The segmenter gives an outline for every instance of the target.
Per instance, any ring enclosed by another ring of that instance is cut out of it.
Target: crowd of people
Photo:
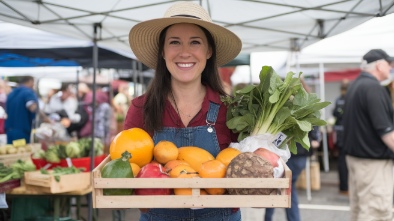
[[[51,88],[45,95],[40,95],[35,86],[35,79],[31,76],[23,76],[18,78],[18,85],[14,88],[9,87],[6,92],[5,86],[1,85],[0,104],[6,114],[5,124],[2,129],[7,135],[7,143],[11,144],[16,140],[24,139],[26,143],[30,143],[34,135],[33,129],[39,127],[41,123],[47,123],[61,125],[67,132],[70,139],[74,138],[89,137],[93,134],[92,121],[94,121],[94,136],[101,139],[108,146],[112,138],[117,133],[116,120],[114,114],[123,115],[123,120],[125,117],[125,113],[116,111],[119,104],[115,102],[115,98],[110,98],[110,92],[98,87],[95,94],[95,107],[92,106],[93,98],[93,92],[91,86],[84,83],[75,84],[71,83],[62,83],[60,88]],[[122,94],[127,94],[126,102],[130,102],[131,98],[128,94],[129,87],[128,83],[122,83],[118,89],[114,91],[115,96]],[[6,85],[6,81],[1,81]]]

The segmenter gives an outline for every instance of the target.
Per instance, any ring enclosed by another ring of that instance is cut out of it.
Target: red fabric
[[[217,135],[219,144],[221,149],[227,148],[231,142],[236,142],[237,136],[228,129],[226,125],[226,116],[227,108],[221,101],[218,93],[207,87],[207,92],[203,102],[201,111],[196,115],[189,124],[188,127],[194,127],[199,126],[206,125],[206,118],[209,107],[210,101],[215,103],[220,104],[220,107],[216,124],[214,126],[216,130]],[[125,121],[124,125],[124,129],[136,127],[146,130],[143,125],[143,120],[144,116],[143,111],[143,105],[145,101],[145,95],[143,95],[134,99],[128,111]],[[168,99],[166,102],[165,109],[163,115],[163,127],[174,127],[185,128],[178,114],[169,101]]]
[[[325,82],[332,82],[341,81],[344,79],[353,80],[358,77],[360,73],[360,69],[347,69],[349,70],[335,71],[331,71],[325,72],[324,79],[325,77]]]
[[[222,67],[220,68],[219,69],[219,73],[220,77],[222,80],[230,85],[232,85],[231,78],[232,75],[235,69],[235,67]]]
[[[5,119],[4,118],[0,118],[0,134],[4,134],[5,133],[5,129],[4,125],[5,123]]]

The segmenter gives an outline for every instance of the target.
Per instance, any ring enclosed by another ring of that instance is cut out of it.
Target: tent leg
[[[93,82],[92,91],[92,109],[94,110],[95,105],[96,101],[96,73],[98,65],[98,48],[97,43],[98,37],[98,29],[100,29],[102,24],[96,23],[94,25],[94,35],[93,44],[94,42],[93,51]],[[95,132],[94,125],[95,111],[92,111],[92,123],[91,121],[92,127],[91,136],[92,140],[90,150],[90,154],[91,162],[90,166],[91,172],[94,168],[94,136]],[[88,199],[88,221],[92,221],[93,208],[92,207],[92,193],[90,193]]]
[[[327,135],[327,131],[326,127],[324,127],[322,132],[323,154],[324,170],[325,172],[329,172],[329,159],[328,152]],[[320,97],[321,100],[325,100],[325,96],[324,77],[324,65],[323,63],[319,63],[319,69]],[[321,118],[324,119],[325,119],[326,113],[325,115],[325,110],[322,110],[321,113]]]

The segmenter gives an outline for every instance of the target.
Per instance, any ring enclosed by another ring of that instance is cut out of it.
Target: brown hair
[[[162,56],[163,52],[166,33],[170,26],[168,26],[160,33],[159,42],[158,41],[159,47],[157,57],[157,66],[155,75],[148,87],[146,94],[146,101],[144,107],[144,123],[145,129],[149,132],[162,129],[162,120],[166,99],[171,90],[171,75],[166,66],[165,60]],[[213,38],[209,31],[199,26],[204,32],[207,38],[208,43],[212,50],[212,56],[207,61],[206,66],[202,72],[201,83],[206,86],[210,87],[221,95],[225,95],[225,93],[219,77],[218,69],[216,61],[216,46]]]

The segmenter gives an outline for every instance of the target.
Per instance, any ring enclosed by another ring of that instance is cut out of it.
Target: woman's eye
[[[192,41],[191,44],[200,44],[200,42],[198,41]]]
[[[170,41],[169,45],[170,44],[179,44],[179,41]]]

